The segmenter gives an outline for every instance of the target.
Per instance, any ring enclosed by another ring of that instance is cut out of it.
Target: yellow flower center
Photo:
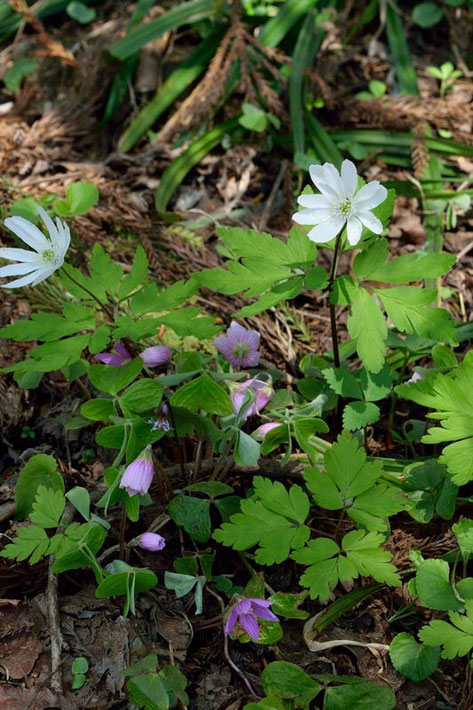
[[[351,211],[352,207],[352,203],[350,199],[343,199],[339,204],[339,211],[342,216],[347,216]]]
[[[54,251],[51,249],[46,249],[42,251],[42,257],[44,261],[50,262],[54,262],[56,258]]]

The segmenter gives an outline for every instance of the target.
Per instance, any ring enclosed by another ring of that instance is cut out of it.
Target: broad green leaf
[[[96,354],[102,351],[107,347],[110,342],[111,336],[111,330],[110,326],[106,325],[100,325],[95,331],[92,335],[89,342],[89,352],[92,354]]]
[[[26,560],[29,556],[29,564],[36,564],[42,556],[46,554],[48,550],[50,541],[44,529],[34,525],[30,525],[18,529],[17,536],[0,551],[0,556],[9,559],[15,559],[19,562]]]
[[[377,405],[371,402],[354,401],[347,404],[343,411],[343,424],[344,428],[350,431],[354,431],[375,423],[380,419],[380,411]]]
[[[45,486],[38,486],[32,512],[30,514],[30,519],[40,527],[47,528],[57,527],[65,507],[65,498],[62,490],[54,490]]]
[[[365,682],[327,687],[324,703],[324,710],[347,710],[350,708],[356,710],[393,710],[397,705],[396,697],[392,690],[385,685],[377,685],[373,683]]]
[[[452,528],[458,543],[462,557],[465,563],[473,556],[473,520],[469,519],[463,519],[453,525]]]
[[[116,416],[116,411],[113,399],[97,398],[86,401],[81,407],[80,414],[83,416],[93,421],[101,421],[108,422],[111,416]]]
[[[205,543],[210,537],[211,528],[210,515],[210,501],[206,499],[202,499],[183,495],[178,495],[169,503],[169,514],[174,522],[178,525],[184,528],[191,537],[198,542]]]
[[[116,367],[105,365],[91,365],[89,368],[89,377],[93,385],[100,390],[114,396],[132,382],[136,378],[143,368],[143,360],[139,357],[137,357],[120,367]]]
[[[441,620],[433,620],[428,625],[423,627],[419,633],[419,637],[423,643],[429,646],[442,646],[441,658],[448,659],[466,655],[473,649],[473,600],[469,600],[465,602],[466,615],[451,611],[448,615],[451,623]]]
[[[435,559],[429,559],[422,562],[417,571],[415,582],[416,591],[420,598],[423,605],[431,609],[446,610],[455,610],[460,609],[464,606],[457,598],[449,580],[450,569],[448,564],[445,560]]]
[[[211,414],[228,415],[233,412],[233,405],[227,392],[211,378],[208,374],[204,373],[199,377],[183,386],[172,395],[170,403],[174,406],[183,407],[193,411],[203,410]]]
[[[297,707],[301,707],[301,703],[305,705],[315,698],[322,689],[321,685],[315,681],[298,666],[292,663],[284,661],[274,661],[266,666],[263,672],[262,677],[263,689],[268,696],[272,694],[285,699],[297,700]]]
[[[143,282],[147,275],[149,262],[144,249],[139,245],[136,250],[131,271],[123,279],[119,286],[118,293],[118,297],[120,301],[130,296],[137,287]]]
[[[33,72],[37,67],[37,61],[32,57],[23,57],[14,62],[13,66],[8,69],[3,76],[3,81],[6,87],[10,91],[15,92],[19,90],[24,78]]]
[[[255,466],[260,456],[261,446],[256,440],[241,430],[239,430],[237,434],[234,450],[234,457],[235,461],[238,466]]]
[[[444,341],[456,345],[455,330],[455,325],[447,311],[443,309],[428,307],[436,297],[436,291],[408,286],[403,287],[395,287],[388,289],[375,289],[385,308],[389,318],[400,331],[414,334],[427,338]]]
[[[163,389],[157,379],[143,378],[134,383],[127,389],[122,394],[119,399],[120,405],[124,405],[130,411],[136,413],[142,413],[153,409],[157,409],[161,401]]]
[[[406,677],[415,682],[423,680],[431,675],[437,668],[440,658],[440,647],[430,646],[425,646],[417,642],[410,634],[404,632],[395,636],[390,646],[390,658],[396,670]]]
[[[96,243],[93,248],[90,263],[90,273],[93,278],[99,281],[110,295],[115,295],[122,277],[123,273],[121,266],[106,253],[104,249],[100,244]]]
[[[154,673],[147,673],[149,674],[139,675],[128,680],[126,686],[127,693],[129,701],[137,707],[142,707],[148,710],[166,710],[170,707],[169,702],[169,696],[164,682],[158,674]]]
[[[34,454],[29,460],[19,473],[18,480],[15,487],[15,496],[16,516],[19,520],[26,518],[29,513],[33,510],[33,504],[39,486],[42,485],[51,490],[58,491],[64,493],[64,482],[61,475],[57,470],[57,463],[54,457],[44,454]]]

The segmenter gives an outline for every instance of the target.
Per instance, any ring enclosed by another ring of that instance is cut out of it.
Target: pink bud
[[[148,532],[141,535],[138,539],[138,544],[144,549],[154,552],[162,550],[165,546],[165,539],[161,535],[154,533]]]

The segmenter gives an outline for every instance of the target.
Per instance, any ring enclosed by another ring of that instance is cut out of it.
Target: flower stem
[[[335,367],[340,367],[340,361],[336,317],[335,304],[331,303],[330,298],[337,272],[340,248],[341,240],[341,231],[336,238],[333,261],[329,278],[329,282],[327,287],[329,295],[329,305],[331,329],[333,352],[333,356]]]

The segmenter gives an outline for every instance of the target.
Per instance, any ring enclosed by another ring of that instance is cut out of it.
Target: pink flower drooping
[[[143,359],[145,366],[150,367],[156,367],[164,364],[169,361],[171,354],[170,348],[166,346],[152,346],[147,348],[140,353],[140,357]]]
[[[266,435],[273,429],[281,426],[281,422],[269,422],[259,426],[252,435],[257,441],[263,441]]]
[[[270,609],[272,602],[268,600],[253,598],[245,598],[234,606],[227,619],[224,630],[225,635],[229,635],[238,621],[243,629],[256,642],[259,638],[260,627],[259,629],[258,619],[279,622],[278,618]]]
[[[161,535],[154,533],[148,532],[141,535],[138,539],[138,543],[143,549],[154,552],[162,550],[165,546],[165,539]]]
[[[106,365],[110,365],[116,367],[120,367],[131,360],[132,356],[126,347],[119,342],[114,342],[114,352],[109,353],[105,352],[99,353],[94,356],[96,360]]]
[[[149,490],[154,474],[154,468],[152,460],[151,447],[146,447],[141,453],[139,457],[132,462],[125,470],[120,483],[120,487],[126,490],[130,496],[137,494],[145,495]]]
[[[245,400],[245,396],[247,388],[251,388],[255,394],[254,400],[247,406],[242,416],[243,416],[245,421],[249,416],[253,416],[261,411],[271,399],[274,393],[271,382],[265,382],[254,377],[244,382],[237,384],[231,383],[229,385],[231,392],[230,396],[233,404],[233,409],[235,414],[239,414]]]
[[[254,367],[258,365],[260,357],[259,349],[260,334],[254,330],[248,330],[233,320],[225,335],[218,336],[214,340],[214,345],[225,358],[236,368]]]

